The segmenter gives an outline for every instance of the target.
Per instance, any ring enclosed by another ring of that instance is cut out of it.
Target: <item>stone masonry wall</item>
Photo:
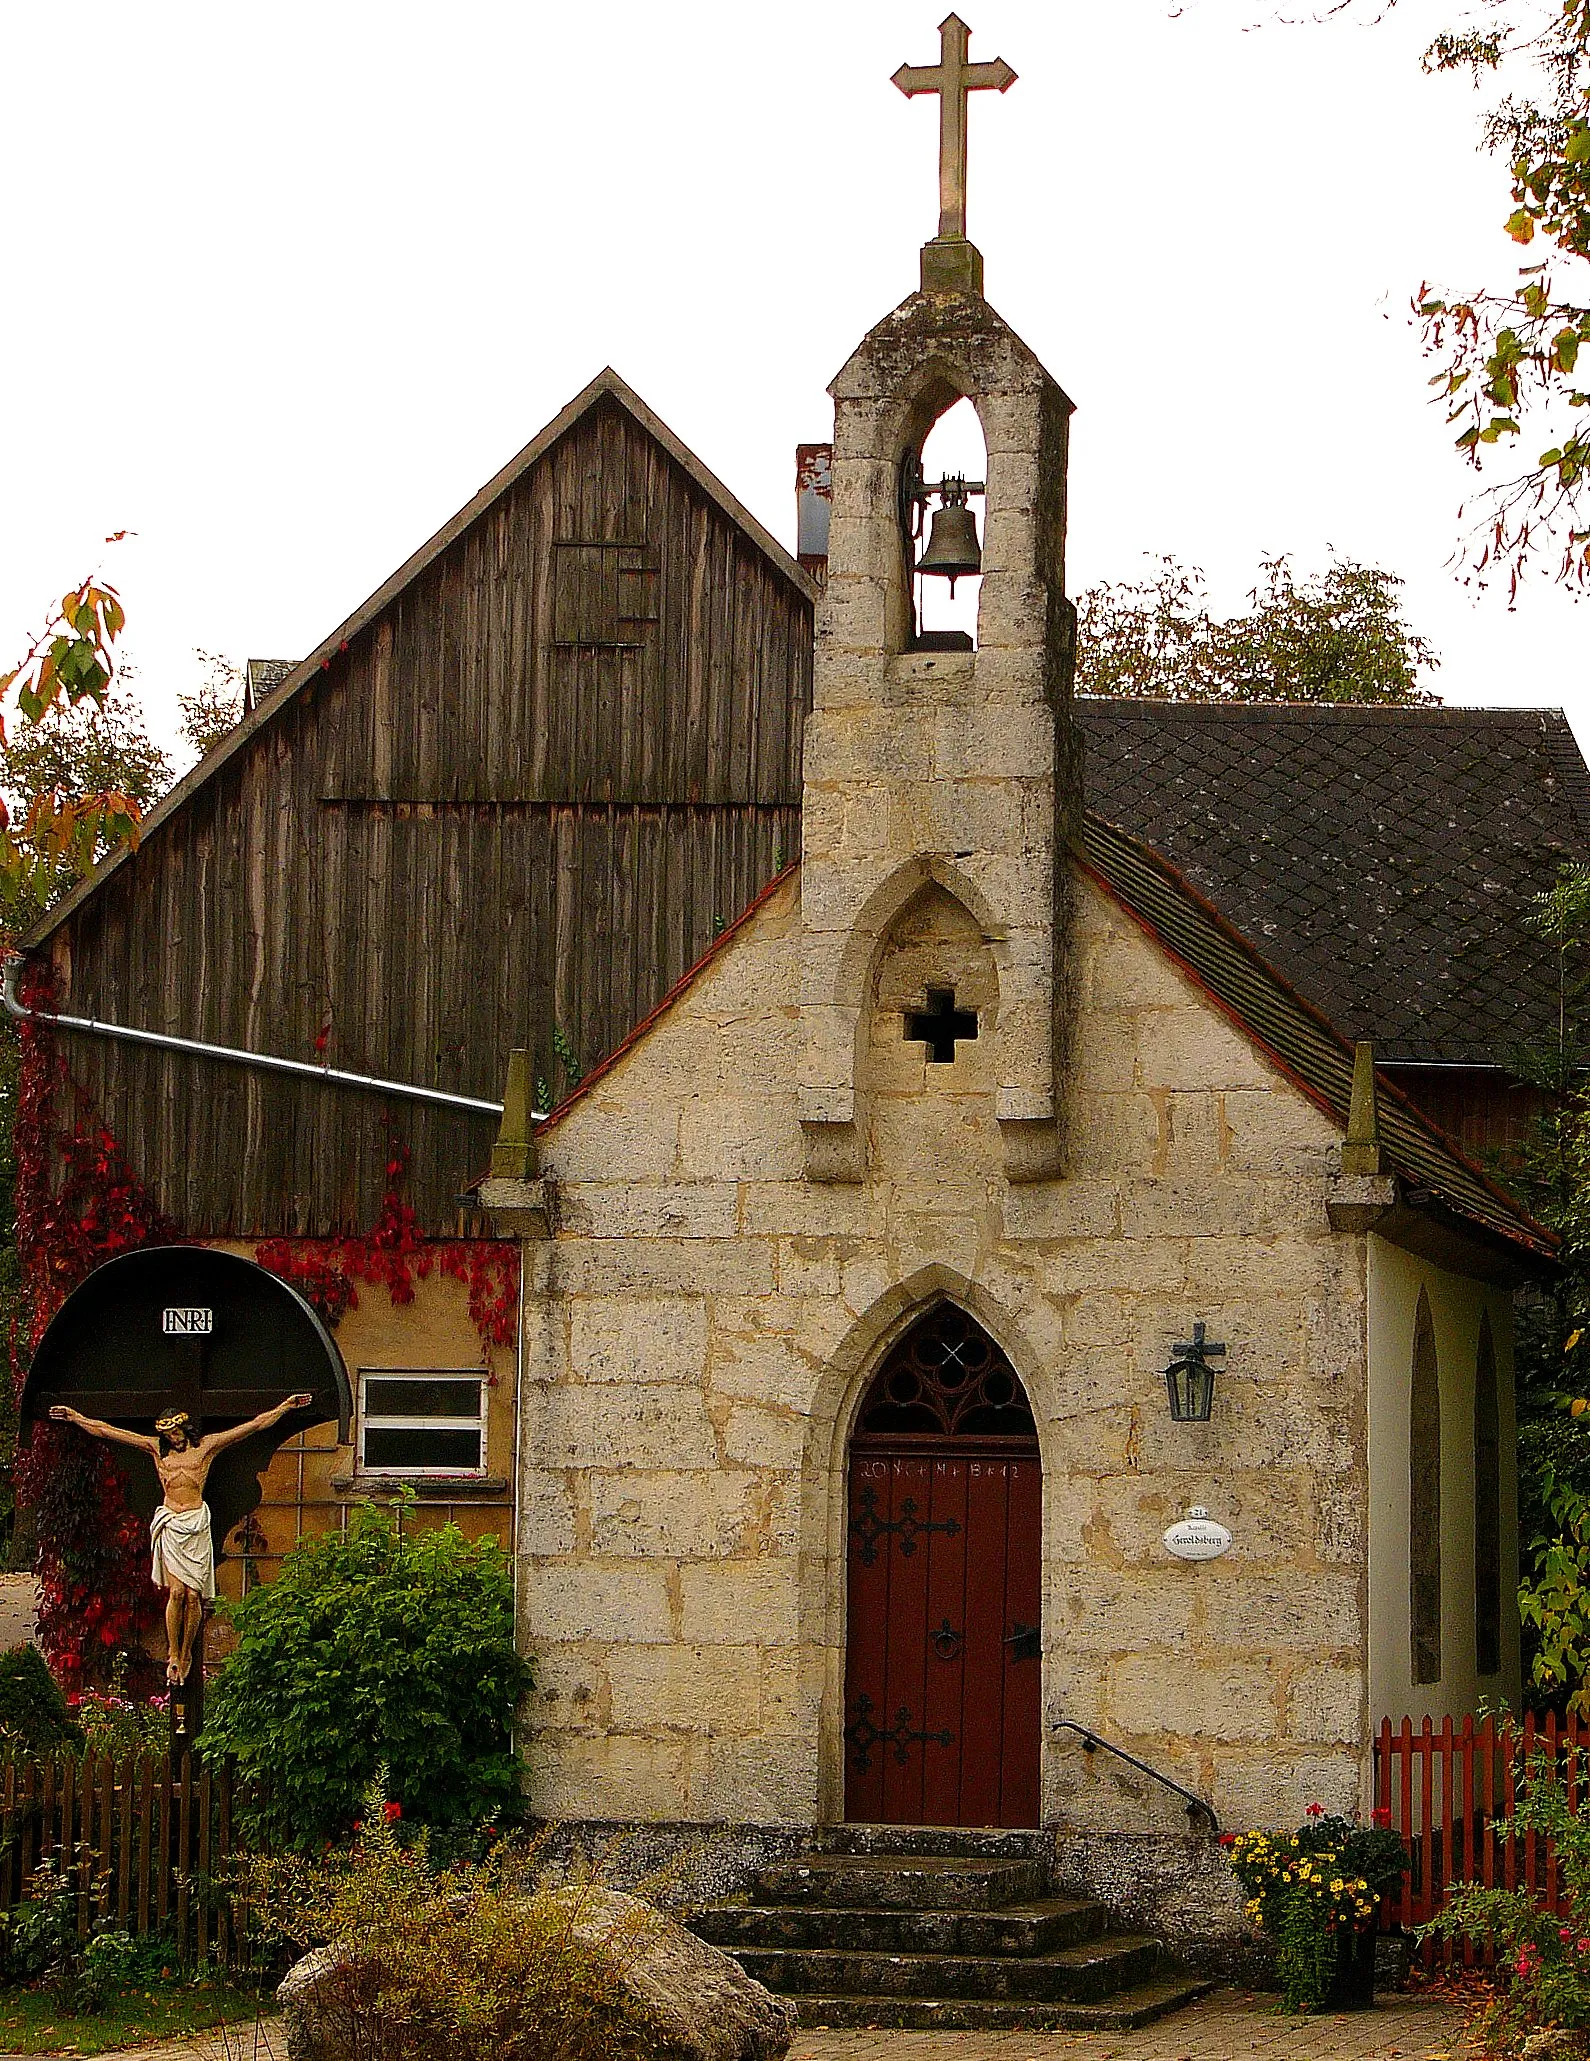
[[[927,1302],[949,1293],[996,1336],[1029,1389],[1044,1459],[1045,1719],[1085,1723],[1210,1796],[1225,1825],[1285,1821],[1310,1800],[1357,1805],[1365,1730],[1364,1239],[1328,1230],[1322,1188],[1339,1134],[1088,877],[1076,896],[1066,1178],[1011,1185],[1004,1171],[987,1034],[935,1067],[903,1035],[897,995],[935,975],[986,995],[985,1028],[999,1005],[993,960],[952,896],[932,886],[905,911],[881,954],[862,1062],[867,1168],[857,1183],[808,1183],[798,1107],[800,883],[782,886],[646,1036],[541,1137],[552,1235],[527,1243],[520,1545],[522,1632],[537,1669],[527,1749],[535,1808],[562,1817],[808,1823],[843,1815],[844,1461],[849,1420],[880,1356]],[[1045,1817],[1081,1831],[1185,1831],[1176,1800],[1057,1736],[1045,1749]],[[1172,1425],[1161,1370],[1196,1317],[1230,1348],[1209,1426]],[[1236,1545],[1222,1561],[1190,1566],[1165,1553],[1162,1530],[1193,1502],[1231,1526]]]

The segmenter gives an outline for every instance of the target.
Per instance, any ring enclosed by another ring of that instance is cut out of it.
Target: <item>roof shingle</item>
[[[1528,925],[1534,898],[1552,885],[1563,858],[1590,859],[1590,776],[1561,711],[1436,707],[1240,706],[1079,699],[1075,712],[1086,739],[1085,788],[1088,807],[1158,850],[1347,1038],[1372,1038],[1378,1060],[1505,1065],[1515,1049],[1552,1033],[1560,1000],[1558,951]]]

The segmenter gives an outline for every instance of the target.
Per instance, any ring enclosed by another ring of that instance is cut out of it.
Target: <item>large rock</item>
[[[1587,2042],[1584,2033],[1565,2031],[1559,2028],[1547,2028],[1526,2036],[1520,2049],[1522,2061],[1583,2061],[1587,2051]]]
[[[643,1900],[617,1891],[584,1885],[547,1892],[547,1900],[572,1912],[574,1932],[598,1951],[609,1951],[622,1998],[621,2015],[634,2023],[635,2051],[647,2061],[782,2061],[796,2031],[796,2008],[751,1978],[729,1955],[702,1941]],[[289,2061],[363,2061],[369,2036],[353,2023],[334,1979],[343,1961],[340,1949],[322,1949],[301,1959],[287,1974],[276,1993],[284,2011]]]

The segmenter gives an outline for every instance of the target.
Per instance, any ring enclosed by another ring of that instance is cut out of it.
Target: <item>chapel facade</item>
[[[1181,1800],[1084,1752],[1087,1734],[1117,1743],[1210,1803],[1226,1825],[1367,1806],[1371,1723],[1383,1713],[1463,1711],[1518,1684],[1512,1470],[1500,1457],[1475,1473],[1473,1427],[1510,1456],[1511,1291],[1549,1241],[1160,860],[1085,810],[1083,755],[1071,704],[1073,617],[1064,593],[1066,396],[975,291],[921,291],[878,325],[836,378],[832,530],[805,747],[801,862],[774,880],[648,1026],[525,1139],[522,1177],[488,1180],[481,1202],[525,1240],[522,1480],[525,1640],[537,1663],[531,1779],[539,1810],[560,1818],[819,1824],[850,1819],[1164,1833]],[[986,528],[975,648],[922,648],[897,516],[897,481],[939,413],[968,397],[987,438]],[[1195,1336],[1222,1352],[1209,1422],[1173,1421],[1164,1373]],[[1162,1535],[1196,1507],[1231,1530],[1231,1551],[1208,1562],[1175,1559]],[[1449,1369],[1445,1421],[1420,1386],[1438,1360]]]

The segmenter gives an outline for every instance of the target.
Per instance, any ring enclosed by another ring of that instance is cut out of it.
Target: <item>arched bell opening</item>
[[[909,603],[909,650],[975,650],[982,577],[982,541],[987,482],[987,451],[978,414],[970,398],[961,397],[944,406],[923,437],[908,444],[900,464],[900,509]]]
[[[1026,1391],[1004,1351],[964,1309],[945,1299],[925,1311],[889,1351],[863,1396],[849,1444],[846,1686],[844,1736],[847,1821],[978,1826],[1034,1826],[1038,1823],[1041,1721],[1041,1470],[1036,1426]]]

